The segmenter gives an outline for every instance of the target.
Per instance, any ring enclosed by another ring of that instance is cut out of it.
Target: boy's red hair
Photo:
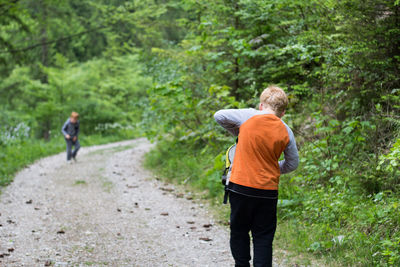
[[[79,118],[79,114],[76,112],[72,112],[70,116],[72,118],[78,119]]]

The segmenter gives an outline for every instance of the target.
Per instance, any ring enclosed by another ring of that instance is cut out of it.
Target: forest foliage
[[[281,177],[279,217],[290,226],[286,238],[293,240],[290,249],[319,256],[334,264],[369,266],[374,265],[387,266],[400,264],[400,111],[400,3],[396,0],[303,1],[299,0],[143,0],[139,1],[107,0],[92,1],[0,0],[0,109],[3,115],[0,119],[0,162],[6,162],[7,152],[35,139],[62,139],[58,129],[73,109],[81,113],[82,134],[129,137],[141,133],[158,142],[157,149],[148,156],[148,163],[165,175],[183,183],[190,183],[206,189],[211,197],[219,197],[222,190],[219,184],[223,151],[234,139],[217,126],[211,115],[220,108],[256,107],[258,94],[269,84],[278,84],[288,93],[290,105],[284,119],[294,131],[300,151],[301,164],[297,172]]]

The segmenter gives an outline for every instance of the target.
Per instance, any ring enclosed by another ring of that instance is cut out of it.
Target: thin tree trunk
[[[234,79],[233,92],[236,97],[240,97],[239,89],[240,87],[239,75],[240,71],[239,62],[239,58],[237,57],[235,57],[234,62],[235,67],[234,68],[234,74],[235,72]],[[235,30],[238,30],[239,26],[240,28],[240,23],[238,15],[236,14],[235,15],[235,20],[234,24]],[[239,6],[237,1],[234,2],[234,7],[235,13],[236,13],[239,11]]]
[[[48,58],[48,54],[47,25],[47,7],[45,1],[46,0],[41,0],[40,3],[42,12],[41,25],[41,32],[40,30],[41,38],[41,62],[42,66],[47,67],[49,66]],[[50,140],[50,135],[51,123],[48,119],[44,118],[42,131],[43,138],[47,141]],[[42,71],[41,74],[41,82],[47,84],[48,82],[48,77],[46,73]]]
[[[44,67],[48,67],[48,58],[47,29],[47,10],[46,5],[43,0],[41,0],[40,3],[42,11],[42,18],[41,20],[42,22],[40,34],[41,34],[41,62]],[[43,73],[42,72],[41,79],[42,83],[48,83],[48,79],[47,74]]]

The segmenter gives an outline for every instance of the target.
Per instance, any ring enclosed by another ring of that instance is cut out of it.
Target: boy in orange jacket
[[[260,96],[259,110],[251,109],[233,109],[221,110],[215,113],[214,118],[219,124],[232,134],[239,137],[228,187],[231,210],[230,225],[231,230],[230,241],[231,250],[236,266],[250,266],[250,244],[249,231],[253,235],[254,257],[253,261],[254,267],[272,266],[272,245],[276,228],[276,211],[278,196],[278,187],[280,175],[295,170],[298,165],[299,158],[295,140],[292,130],[281,120],[288,104],[288,99],[284,91],[276,86],[270,86],[264,90]],[[284,152],[284,160],[279,161],[280,155]]]

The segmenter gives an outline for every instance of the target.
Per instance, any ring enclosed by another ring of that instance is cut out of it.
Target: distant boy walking
[[[80,144],[78,139],[79,129],[79,114],[75,112],[72,112],[69,119],[65,122],[61,130],[64,136],[66,142],[67,156],[67,163],[71,163],[71,157],[75,162],[76,160],[77,153],[80,148]],[[74,150],[72,152],[72,146],[74,146]]]
[[[215,113],[214,118],[219,124],[232,134],[239,137],[228,189],[231,209],[230,226],[231,230],[230,241],[231,250],[236,266],[250,266],[250,244],[249,231],[253,235],[254,257],[253,261],[254,267],[272,266],[272,246],[277,223],[276,214],[278,195],[278,187],[280,175],[295,170],[298,165],[298,152],[292,130],[281,120],[288,104],[288,99],[285,93],[280,87],[270,86],[262,92],[260,99],[259,110],[251,109],[233,109],[221,110]],[[285,160],[278,161],[283,151]]]

